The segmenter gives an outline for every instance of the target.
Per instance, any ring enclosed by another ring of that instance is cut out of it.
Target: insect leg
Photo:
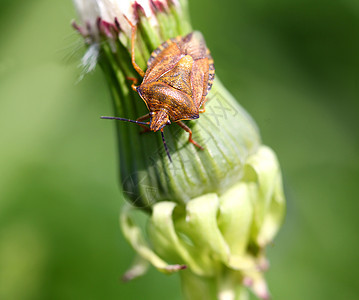
[[[188,141],[197,147],[202,150],[203,150],[205,149],[192,139],[192,132],[190,128],[181,121],[177,121],[176,123],[187,132],[189,133],[189,137]]]
[[[135,91],[137,91],[137,87],[136,84],[138,83],[138,79],[133,77],[127,77],[125,78],[132,81],[131,88]]]
[[[131,27],[131,58],[132,64],[134,68],[141,77],[144,77],[144,71],[139,67],[135,61],[135,43],[136,29],[137,29],[136,25],[133,25],[131,21],[125,16],[124,16],[128,22]]]
[[[137,123],[140,127],[141,126],[144,130],[140,132],[141,134],[144,133],[151,131],[149,127],[141,124]],[[141,121],[146,120],[150,118],[150,114],[149,113],[136,119],[136,121]]]
[[[202,108],[199,109],[199,113],[203,113],[207,110],[205,110],[205,106],[203,104]]]
[[[205,111],[205,105],[207,101],[207,98],[203,98],[205,99],[203,100],[201,106],[203,107],[199,108],[199,113],[204,113]]]
[[[146,120],[150,118],[150,114],[149,113],[147,114],[142,116],[138,118],[137,117],[137,121],[142,121]]]

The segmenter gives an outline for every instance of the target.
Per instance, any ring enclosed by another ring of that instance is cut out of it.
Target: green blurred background
[[[0,13],[0,268],[0,300],[62,299],[180,299],[179,277],[162,275],[152,269],[146,276],[126,284],[120,282],[121,275],[130,264],[133,253],[122,237],[118,224],[118,214],[123,201],[118,190],[115,133],[113,124],[99,120],[100,115],[111,114],[111,103],[106,84],[99,69],[76,85],[80,72],[78,67],[80,41],[69,25],[75,15],[71,1],[56,0],[2,1]],[[195,0],[190,4],[193,27],[203,32],[214,57],[218,76],[255,119],[260,127],[264,142],[275,150],[281,162],[288,204],[287,215],[283,228],[268,253],[272,265],[267,275],[273,299],[357,299],[359,292],[358,276],[359,260],[358,218],[359,158],[359,2],[355,0],[333,1],[285,0],[225,0],[217,1]]]

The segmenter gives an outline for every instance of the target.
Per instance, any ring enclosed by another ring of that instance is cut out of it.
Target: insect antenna
[[[138,124],[145,125],[149,125],[149,123],[147,122],[143,122],[129,119],[117,117],[103,116],[99,117],[102,119],[110,119],[124,121],[133,123]],[[166,143],[163,131],[163,129],[161,129],[161,135],[165,150],[168,157],[171,163],[172,163],[172,160],[170,155],[169,150]]]
[[[161,131],[161,135],[165,150],[168,157],[171,163],[172,163],[172,160],[167,146],[164,135],[163,130],[162,128]]]
[[[149,123],[147,122],[142,122],[134,120],[124,118],[116,117],[102,116],[99,118],[104,119],[111,119],[123,121],[139,124],[144,125],[149,125]]]

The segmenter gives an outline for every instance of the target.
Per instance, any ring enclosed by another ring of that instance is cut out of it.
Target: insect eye
[[[171,124],[170,120],[168,120],[167,123],[167,125]]]

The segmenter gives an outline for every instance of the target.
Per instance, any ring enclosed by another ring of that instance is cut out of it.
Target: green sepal
[[[135,224],[133,219],[130,214],[131,206],[127,204],[123,208],[120,217],[120,225],[123,232],[124,236],[137,253],[143,258],[150,262],[154,266],[160,271],[164,273],[172,273],[184,268],[185,266],[177,264],[171,265],[167,263],[162,259],[153,251],[148,243],[145,239],[143,235],[139,226]],[[134,275],[143,275],[141,273]]]
[[[270,243],[277,232],[283,220],[285,209],[285,201],[282,186],[281,174],[279,164],[276,156],[270,148],[262,145],[258,150],[257,153],[249,158],[246,165],[246,179],[252,190],[254,207],[254,224],[252,233],[252,237],[261,248]]]

